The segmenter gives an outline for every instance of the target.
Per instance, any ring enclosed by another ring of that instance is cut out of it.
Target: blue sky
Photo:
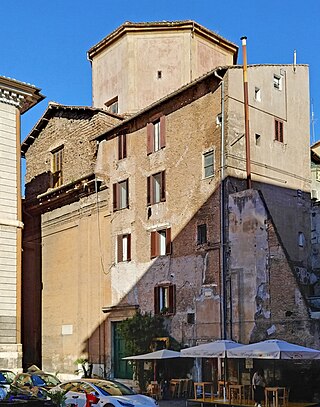
[[[320,138],[320,54],[318,48],[320,41],[320,0],[307,0],[303,2],[295,0],[276,1],[272,0],[226,0],[222,1],[206,0],[163,0],[159,1],[143,0],[57,0],[53,1],[35,0],[1,0],[0,7],[1,17],[0,32],[1,44],[0,75],[10,77],[40,87],[46,99],[37,106],[22,116],[22,139],[24,139],[45,110],[49,100],[68,105],[91,105],[91,68],[86,56],[87,50],[124,22],[129,21],[133,22],[192,19],[237,44],[240,48],[238,63],[242,62],[240,36],[248,36],[247,49],[248,63],[292,63],[294,49],[297,49],[297,62],[310,64],[310,95],[314,110],[315,141]]]

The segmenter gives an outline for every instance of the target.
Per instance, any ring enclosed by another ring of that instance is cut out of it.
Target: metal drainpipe
[[[220,236],[221,243],[220,247],[221,271],[222,303],[221,312],[222,325],[221,330],[221,339],[227,339],[227,313],[226,288],[225,245],[225,170],[225,140],[224,136],[225,124],[225,100],[224,102],[225,95],[224,82],[224,78],[217,74],[217,70],[214,73],[216,77],[220,80],[221,92],[221,159],[220,157],[221,165],[221,176],[220,199]]]
[[[251,170],[250,145],[249,122],[249,113],[248,90],[247,67],[247,60],[246,43],[247,37],[243,36],[245,37],[241,37],[242,44],[243,58],[243,75],[244,97],[244,103],[245,125],[245,131],[246,153],[246,161],[247,183],[247,188],[251,190]]]

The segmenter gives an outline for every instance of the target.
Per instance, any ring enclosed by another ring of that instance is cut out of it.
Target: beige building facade
[[[24,275],[31,277],[25,287],[31,287],[34,282],[28,270],[33,269],[41,282],[35,290],[43,313],[37,314],[36,323],[42,330],[42,348],[30,343],[28,360],[38,356],[43,369],[71,373],[78,358],[87,358],[93,365],[94,373],[122,378],[131,378],[118,335],[118,323],[138,311],[164,315],[170,335],[184,347],[221,338],[233,339],[245,343],[275,337],[319,348],[318,321],[310,316],[314,281],[310,271],[310,167],[308,137],[309,119],[308,67],[304,65],[253,65],[248,67],[251,169],[252,188],[247,185],[242,67],[234,65],[214,69],[181,87],[187,78],[179,73],[177,89],[165,96],[170,90],[164,86],[163,93],[141,101],[138,88],[136,100],[121,106],[120,111],[131,115],[119,115],[102,108],[105,100],[121,94],[119,89],[130,90],[123,79],[113,78],[114,83],[121,82],[118,89],[97,93],[98,70],[94,58],[102,61],[114,45],[108,42],[115,35],[114,44],[137,40],[141,34],[120,33],[135,27],[126,24],[105,38],[108,50],[104,51],[104,42],[89,51],[92,59],[94,103],[101,107],[86,108],[51,105],[22,145],[27,164],[27,183],[25,209],[30,223],[25,232],[25,242],[38,241],[38,252],[34,257],[25,249]],[[107,81],[103,73],[101,90]],[[135,75],[128,64],[131,79]],[[169,33],[158,32],[161,38]]]

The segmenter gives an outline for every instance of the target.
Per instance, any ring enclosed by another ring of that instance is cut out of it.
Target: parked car
[[[16,395],[24,395],[27,397],[25,398],[34,397],[47,399],[48,390],[56,386],[61,383],[59,379],[55,376],[40,370],[35,372],[29,373],[20,373],[16,375],[11,385],[11,392]]]
[[[8,394],[10,390],[10,386],[16,376],[15,373],[9,370],[4,369],[0,369],[0,400],[2,400],[7,397]]]
[[[78,379],[61,383],[61,384],[51,389],[51,392],[55,392],[60,391],[65,392],[66,399],[65,402],[68,405],[75,405],[78,407],[85,407],[88,395],[94,396],[98,399],[91,401],[91,403],[98,407],[102,406],[107,407],[153,407],[158,406],[158,402],[152,398],[147,396],[135,393],[132,389],[119,382],[111,380],[93,379]]]

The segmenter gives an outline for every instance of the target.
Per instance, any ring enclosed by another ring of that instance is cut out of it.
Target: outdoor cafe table
[[[265,407],[279,407],[279,393],[280,391],[283,395],[283,406],[285,403],[286,397],[286,391],[287,391],[285,387],[266,387],[265,390]]]

